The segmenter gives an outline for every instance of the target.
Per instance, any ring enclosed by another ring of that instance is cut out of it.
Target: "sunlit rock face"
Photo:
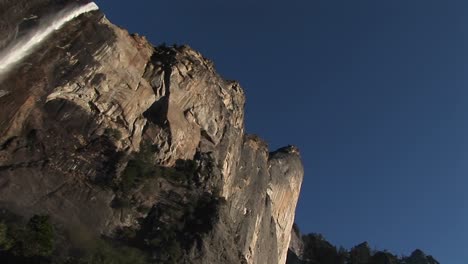
[[[219,204],[211,227],[184,257],[186,263],[285,263],[303,171],[299,153],[295,147],[288,147],[270,153],[266,144],[256,136],[244,135],[244,92],[237,82],[224,80],[215,71],[213,63],[189,47],[153,47],[144,37],[130,34],[125,30],[110,23],[100,11],[89,10],[55,30],[28,55],[17,63],[0,81],[0,206],[27,217],[35,213],[50,214],[57,223],[78,225],[97,234],[112,235],[116,229],[123,227],[138,228],[152,213],[138,208],[158,208],[163,205],[174,205],[182,211],[189,193],[207,193],[219,196],[224,202]],[[192,160],[202,170],[209,169],[209,173],[198,173],[191,188],[181,187],[170,180],[155,178],[127,194],[132,204],[126,210],[112,206],[120,192],[112,185],[121,182],[130,159],[146,145],[152,146],[151,160],[156,167],[175,167],[179,161]],[[41,25],[42,19],[71,6],[87,5],[87,1],[43,0],[0,0],[0,47],[3,52],[21,36],[26,36]]]

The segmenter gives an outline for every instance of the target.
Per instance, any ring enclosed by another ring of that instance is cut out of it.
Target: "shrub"
[[[134,154],[134,158],[129,161],[122,174],[120,182],[118,187],[122,192],[127,193],[139,185],[146,179],[159,176],[169,180],[183,184],[191,184],[198,169],[198,166],[196,162],[191,160],[177,160],[175,168],[156,166],[152,160],[152,155],[154,154],[154,150],[152,146],[147,144],[142,144],[140,153]]]
[[[122,134],[121,133],[118,129],[112,128],[107,128],[104,130],[104,134],[108,136],[110,138],[117,140],[117,141],[121,139],[122,138]]]
[[[120,182],[117,188],[126,193],[127,193],[145,179],[153,176],[159,172],[159,168],[154,165],[152,160],[154,152],[154,148],[151,144],[147,143],[142,143],[140,147],[140,152],[134,154],[134,158],[129,161],[122,174]]]
[[[162,226],[155,232],[151,235],[152,239],[148,240],[147,246],[153,250],[156,254],[157,263],[171,264],[175,264],[179,261],[183,254],[182,247],[178,241],[178,235],[175,229],[167,226]]]
[[[124,197],[116,197],[112,202],[111,206],[116,209],[129,208],[131,206],[131,202],[128,198]]]
[[[9,250],[11,247],[11,241],[9,237],[8,236],[8,227],[5,223],[1,222],[0,225],[0,249],[3,250]]]
[[[123,246],[112,246],[109,242],[102,240],[98,240],[95,248],[88,252],[86,252],[84,257],[80,259],[78,263],[95,264],[144,264],[148,263],[146,259],[147,257],[143,252],[137,249]]]
[[[52,225],[48,216],[40,215],[34,215],[29,221],[27,225],[24,233],[17,242],[21,244],[22,250],[22,255],[26,257],[32,257],[36,256],[43,257],[48,257],[53,253],[54,249],[54,229]]]
[[[54,229],[50,221],[48,216],[38,215],[34,215],[25,225],[22,220],[12,221],[12,218],[4,217],[1,215],[3,222],[0,223],[0,263],[49,263],[55,248],[55,234]]]
[[[186,205],[185,214],[183,218],[185,222],[184,225],[184,233],[189,234],[195,239],[200,235],[210,231],[218,214],[219,207],[221,206],[221,202],[220,198],[215,197],[211,194],[205,193],[196,199],[193,203]]]

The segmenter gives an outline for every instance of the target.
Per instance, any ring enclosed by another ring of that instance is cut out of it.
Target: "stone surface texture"
[[[147,217],[147,213],[134,209],[117,209],[111,205],[117,194],[112,188],[106,188],[96,182],[118,180],[127,164],[132,153],[140,152],[142,144],[149,143],[157,149],[151,159],[160,167],[173,167],[181,160],[192,160],[203,165],[209,156],[210,177],[199,179],[205,192],[218,194],[224,201],[212,229],[203,236],[202,246],[191,250],[189,263],[252,263],[285,264],[296,205],[299,196],[303,175],[303,168],[298,150],[294,147],[286,147],[270,153],[265,142],[255,136],[245,134],[244,121],[245,95],[238,82],[225,80],[216,73],[212,62],[188,46],[154,47],[142,36],[131,34],[109,22],[101,12],[97,11],[80,16],[55,33],[35,52],[19,64],[0,84],[0,206],[27,217],[35,213],[48,213],[59,223],[74,223],[99,234],[112,234],[117,228],[139,226],[138,220]],[[33,29],[41,18],[66,6],[81,1],[23,0],[0,0],[0,49],[12,43],[18,35]],[[154,207],[160,204],[181,202],[167,193],[176,193],[183,197],[184,190],[161,179],[155,179],[147,188],[135,189],[131,195],[134,206]]]

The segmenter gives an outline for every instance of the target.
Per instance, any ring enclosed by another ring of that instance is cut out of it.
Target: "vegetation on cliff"
[[[166,202],[159,203],[150,208],[145,209],[144,216],[139,221],[138,228],[130,227],[124,227],[117,229],[114,235],[97,237],[84,228],[70,224],[70,226],[56,225],[47,215],[34,215],[28,221],[4,209],[0,215],[0,263],[87,264],[141,264],[150,263],[173,264],[180,263],[188,251],[193,247],[201,247],[203,235],[210,231],[218,215],[218,210],[224,201],[218,197],[217,192],[207,192],[200,186],[195,183],[197,177],[208,177],[209,169],[205,167],[201,168],[194,160],[178,161],[174,167],[163,167],[156,165],[152,158],[156,149],[150,144],[146,143],[141,146],[141,151],[130,155],[130,159],[119,177],[93,183],[100,187],[112,190],[116,194],[112,204],[116,208],[134,210],[136,205],[132,199],[132,193],[135,189],[140,188],[149,180],[162,179],[168,184],[184,190],[184,197],[170,189],[162,195],[168,198]],[[212,162],[207,157],[203,158],[205,166],[211,166]]]

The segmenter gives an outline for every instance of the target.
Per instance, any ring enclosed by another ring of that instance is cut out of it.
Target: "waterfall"
[[[45,21],[41,22],[39,26],[24,36],[16,40],[0,52],[0,77],[9,71],[24,58],[31,54],[45,39],[55,31],[61,28],[67,23],[80,15],[91,11],[98,10],[98,6],[93,2],[84,5],[65,9],[53,15]]]

